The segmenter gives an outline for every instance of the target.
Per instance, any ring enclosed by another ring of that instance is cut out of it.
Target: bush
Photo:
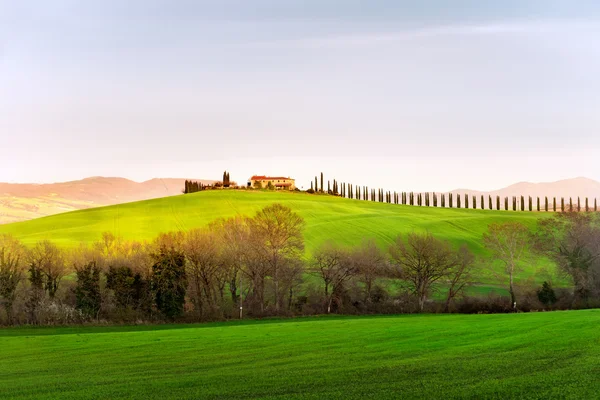
[[[306,190],[306,193],[313,194],[315,193],[314,189],[311,188],[311,189]]]

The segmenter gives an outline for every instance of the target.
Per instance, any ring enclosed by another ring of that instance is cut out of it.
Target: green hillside
[[[596,398],[600,390],[599,370],[600,312],[596,310],[494,315],[412,315],[381,317],[337,317],[178,326],[168,325],[157,327],[37,328],[0,330],[0,398],[23,399],[83,399],[114,398],[165,399],[319,399],[472,398],[533,399]]]
[[[277,202],[285,204],[304,217],[306,221],[305,239],[308,254],[327,239],[346,244],[357,244],[365,237],[374,237],[384,248],[397,234],[415,231],[428,231],[441,238],[445,238],[456,244],[466,243],[477,255],[485,255],[480,240],[489,223],[507,220],[517,220],[533,228],[537,220],[548,213],[453,209],[396,205],[346,199],[330,196],[301,193],[221,190],[198,193],[71,212],[19,223],[0,225],[0,232],[12,233],[28,245],[42,239],[50,239],[64,246],[74,246],[83,241],[89,242],[98,240],[102,232],[110,231],[126,239],[144,240],[153,238],[160,232],[175,230],[185,230],[205,225],[219,217],[229,217],[237,214],[251,215],[266,205]],[[518,276],[518,280],[532,278],[538,283],[548,277],[541,271],[550,267],[539,260],[527,265],[524,272]],[[481,283],[496,283],[499,279],[489,272],[481,271]]]

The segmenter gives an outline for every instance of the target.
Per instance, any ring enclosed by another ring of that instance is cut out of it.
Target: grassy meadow
[[[287,205],[306,220],[305,242],[308,256],[318,246],[329,239],[339,243],[350,245],[357,244],[365,237],[373,237],[384,249],[396,235],[413,231],[428,231],[457,245],[465,243],[478,257],[485,255],[481,242],[482,235],[490,223],[508,220],[516,220],[534,229],[538,219],[550,215],[549,213],[456,209],[409,206],[345,199],[331,196],[281,192],[219,190],[164,198],[70,212],[19,223],[0,225],[0,233],[11,233],[28,245],[47,238],[65,247],[74,247],[80,242],[90,242],[98,240],[102,232],[109,231],[126,239],[145,240],[154,238],[158,233],[176,230],[187,230],[206,225],[217,218],[238,215],[251,215],[265,206],[277,202]],[[517,277],[517,282],[533,281],[536,285],[550,278],[560,285],[562,280],[556,276],[553,265],[540,259],[531,259]],[[487,285],[483,291],[488,292],[496,287],[503,292],[503,278],[483,267],[477,274],[480,283]],[[498,264],[494,271],[502,271]]]
[[[421,315],[305,318],[204,324],[124,327],[52,328],[25,328],[0,330],[0,398],[23,399],[77,399],[110,398],[171,399],[229,399],[233,398],[302,399],[470,398],[535,399],[596,398],[600,392],[600,310],[490,315]]]

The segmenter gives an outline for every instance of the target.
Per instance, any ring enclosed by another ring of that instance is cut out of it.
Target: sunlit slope
[[[29,245],[42,239],[50,239],[65,246],[73,246],[83,241],[88,242],[97,240],[103,231],[110,231],[126,239],[144,240],[154,238],[158,233],[174,230],[185,230],[206,225],[217,218],[238,215],[251,215],[263,207],[276,202],[284,204],[303,216],[306,222],[305,236],[308,253],[328,239],[345,244],[356,244],[366,237],[374,237],[383,247],[398,234],[414,231],[428,231],[441,238],[447,239],[456,244],[466,243],[476,254],[484,254],[481,244],[481,236],[490,223],[508,220],[520,221],[534,229],[537,219],[549,215],[545,213],[494,211],[466,209],[447,209],[428,207],[407,206],[345,199],[331,196],[296,193],[220,190],[151,200],[77,211],[28,221],[0,226],[0,232],[12,233]],[[539,265],[529,265],[522,278],[528,277],[538,269]]]

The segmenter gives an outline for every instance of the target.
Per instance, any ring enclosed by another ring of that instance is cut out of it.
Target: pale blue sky
[[[53,182],[96,175],[123,176],[137,181],[157,177],[217,178],[227,168],[235,180],[244,182],[251,174],[292,175],[305,187],[320,170],[343,181],[401,190],[447,190],[459,187],[492,189],[523,180],[544,181],[584,175],[600,181],[600,6],[594,1],[351,1],[316,0],[114,1],[0,1],[0,181]]]

